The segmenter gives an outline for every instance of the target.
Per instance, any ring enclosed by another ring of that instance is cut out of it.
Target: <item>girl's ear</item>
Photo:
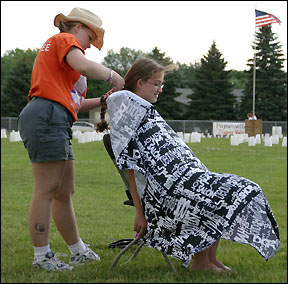
[[[80,28],[82,25],[81,23],[77,23],[74,27],[74,28],[76,32],[77,33],[78,33]]]
[[[136,88],[139,89],[142,87],[143,80],[142,79],[138,79],[136,84]]]

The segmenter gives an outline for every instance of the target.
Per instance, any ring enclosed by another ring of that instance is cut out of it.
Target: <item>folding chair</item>
[[[134,206],[133,200],[130,191],[129,181],[128,174],[128,170],[120,170],[117,165],[116,162],[115,158],[111,145],[110,134],[105,134],[103,137],[103,141],[105,148],[118,171],[122,179],[126,189],[125,191],[128,198],[128,200],[124,201],[124,205],[127,205]],[[127,242],[127,244],[119,253],[115,258],[111,266],[111,270],[115,267],[117,263],[120,259],[122,255],[135,245],[138,245],[137,249],[134,252],[130,258],[126,263],[130,261],[135,258],[145,244],[143,240],[141,240],[139,236],[135,238],[130,240],[129,239],[121,240]],[[168,257],[166,253],[162,252],[162,254],[173,272],[177,272],[173,264],[169,258]],[[118,242],[114,242],[114,244],[116,243]]]

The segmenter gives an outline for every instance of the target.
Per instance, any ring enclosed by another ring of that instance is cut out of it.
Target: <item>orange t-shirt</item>
[[[31,80],[31,88],[28,95],[29,102],[33,96],[37,96],[55,101],[59,103],[69,110],[73,117],[74,121],[78,120],[77,113],[86,96],[87,88],[87,84],[86,77],[77,72],[68,65],[64,59],[66,55],[73,46],[78,47],[85,55],[85,53],[78,40],[74,35],[67,33],[60,33],[53,36],[47,40],[38,53],[34,63]]]

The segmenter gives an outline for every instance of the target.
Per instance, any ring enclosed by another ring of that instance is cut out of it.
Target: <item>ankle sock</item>
[[[45,259],[46,254],[50,251],[50,246],[49,244],[46,246],[38,247],[34,247],[33,245],[34,253],[34,257],[35,257],[37,261],[43,261],[41,260]]]
[[[76,254],[80,252],[80,253],[85,251],[86,249],[86,247],[83,241],[80,238],[80,241],[75,244],[71,245],[68,246],[69,250],[70,250],[71,254]]]

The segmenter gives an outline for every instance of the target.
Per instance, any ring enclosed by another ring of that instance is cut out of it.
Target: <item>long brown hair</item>
[[[149,58],[143,58],[135,61],[130,68],[126,74],[124,78],[125,80],[124,90],[134,91],[138,80],[141,79],[145,81],[146,81],[152,77],[155,72],[161,71],[165,71],[165,68],[154,60]]]

